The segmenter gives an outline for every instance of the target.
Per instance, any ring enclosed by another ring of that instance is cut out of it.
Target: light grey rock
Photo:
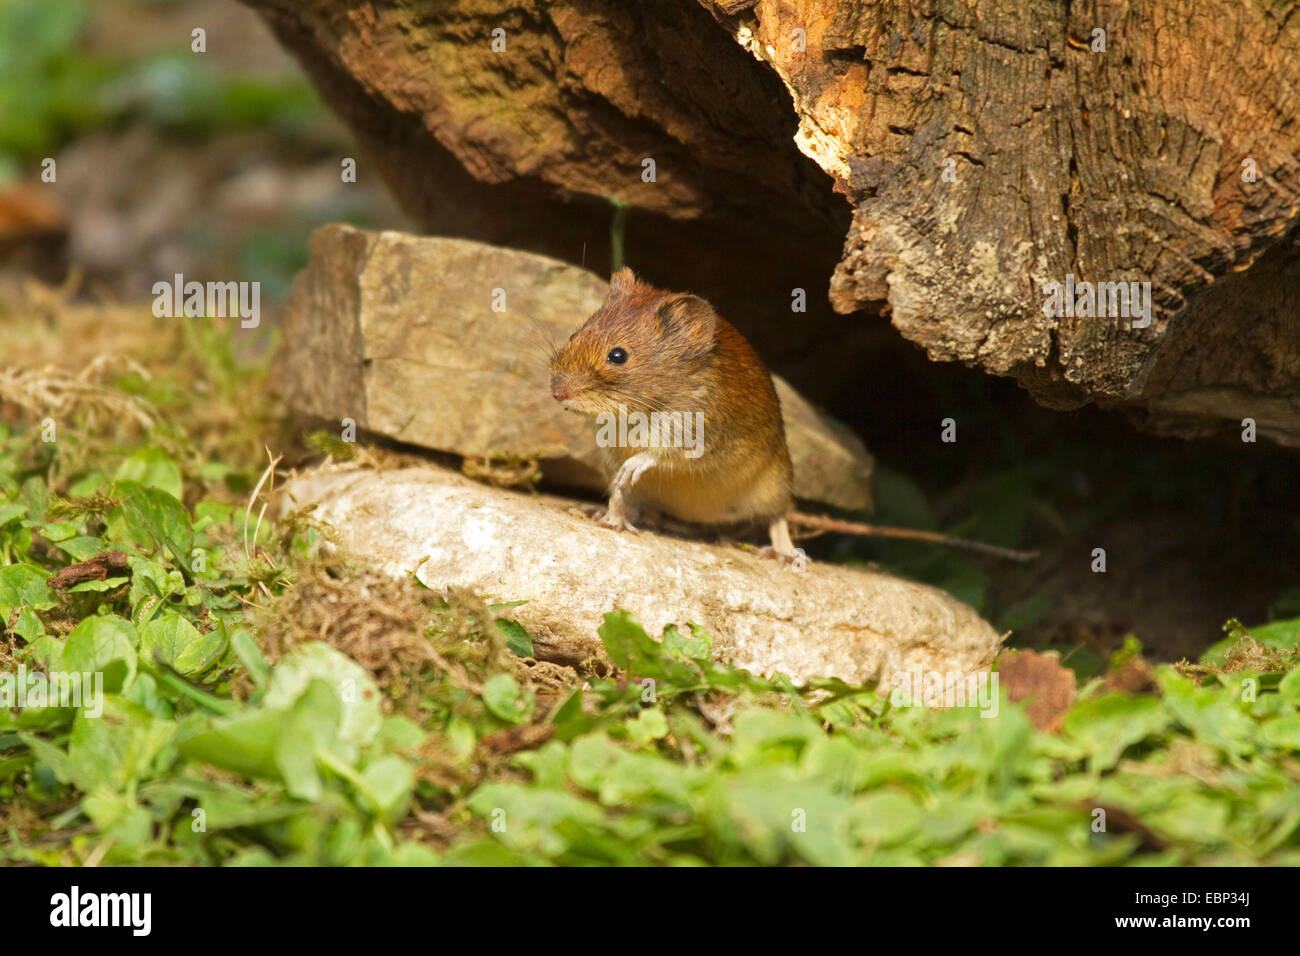
[[[733,546],[700,543],[650,533],[630,534],[604,529],[560,499],[495,489],[436,466],[380,471],[329,465],[292,478],[277,505],[282,512],[315,506],[312,515],[336,528],[342,550],[394,576],[412,572],[433,589],[464,588],[495,601],[528,601],[516,610],[518,620],[532,633],[537,657],[569,664],[603,653],[596,633],[605,612],[620,608],[635,614],[650,634],[659,635],[666,624],[699,624],[713,637],[715,657],[763,674],[782,672],[797,681],[829,675],[857,684],[881,679],[887,687],[902,673],[915,670],[965,673],[986,668],[999,649],[1000,636],[971,608],[941,590],[874,572],[812,562],[801,572]]]

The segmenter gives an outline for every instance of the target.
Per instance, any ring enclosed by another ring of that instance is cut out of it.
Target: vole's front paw
[[[604,527],[619,531],[625,531],[633,533],[639,533],[639,529],[632,525],[625,514],[621,513],[616,513],[612,510],[606,512],[597,519],[598,523]]]

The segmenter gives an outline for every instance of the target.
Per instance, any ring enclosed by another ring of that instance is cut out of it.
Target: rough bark
[[[797,385],[825,389],[853,379],[856,357],[872,340],[870,319],[836,327],[827,310],[886,312],[897,331],[938,360],[961,361],[1020,380],[1042,403],[1065,409],[1089,402],[1124,407],[1156,430],[1195,435],[1253,416],[1266,437],[1300,445],[1300,184],[1300,19],[1295,2],[1156,0],[1143,4],[1037,0],[676,0],[631,4],[617,0],[372,0],[244,0],[261,11],[373,153],[398,195],[428,229],[496,241],[606,268],[607,196],[629,203],[630,263],[663,285],[692,288],[718,302]],[[1122,319],[1044,316],[1043,284],[1069,275],[1088,282],[1151,281],[1155,320],[1138,330]],[[790,313],[793,288],[809,290],[809,313]],[[639,178],[646,156],[658,163],[656,183]],[[492,52],[492,30],[505,30],[506,52]],[[1106,52],[1093,52],[1094,29],[1106,30]],[[1253,183],[1242,179],[1246,160],[1258,171]]]
[[[894,326],[936,359],[974,361],[993,373],[1016,375],[1043,402],[1063,407],[1094,401],[1131,401],[1156,418],[1265,416],[1275,437],[1300,443],[1300,253],[1280,240],[1294,229],[1300,207],[1300,17],[1290,17],[1296,5],[1176,0],[1139,5],[1034,2],[882,3],[764,0],[729,21],[730,28],[787,83],[802,123],[796,140],[856,206],[843,257],[831,282],[831,299],[841,312],[887,301]],[[1151,327],[1137,330],[1122,320],[1044,316],[1042,285],[1070,274],[1087,281],[1150,280],[1156,309]],[[807,31],[807,52],[791,49],[795,28]],[[1256,183],[1242,181],[1247,158],[1259,169]],[[1106,50],[1094,50],[1094,29],[1105,30]],[[1250,302],[1253,323],[1244,324],[1240,305]],[[941,176],[949,158],[955,183]]]

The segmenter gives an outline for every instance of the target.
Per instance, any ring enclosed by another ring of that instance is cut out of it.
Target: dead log
[[[1224,0],[1157,0],[1141,5],[1035,0],[973,0],[954,4],[865,0],[516,0],[249,0],[307,69],[332,107],[354,128],[404,205],[431,231],[479,238],[607,269],[611,196],[631,206],[627,240],[632,265],[654,282],[707,295],[799,388],[849,386],[878,325],[865,316],[837,326],[830,311],[880,313],[935,360],[958,361],[1019,380],[1041,403],[1062,409],[1092,403],[1124,408],[1153,429],[1182,435],[1226,430],[1254,417],[1263,436],[1300,446],[1300,37],[1296,2],[1261,4]],[[1118,315],[1044,314],[1047,283],[1151,283],[1151,321]],[[808,312],[790,311],[795,289],[808,292]],[[655,160],[655,181],[643,181],[646,159]]]

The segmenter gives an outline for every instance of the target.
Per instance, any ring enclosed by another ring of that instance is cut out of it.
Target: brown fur
[[[566,343],[552,362],[552,391],[572,409],[588,413],[628,411],[703,413],[703,455],[691,459],[682,448],[613,447],[605,449],[612,475],[624,461],[644,450],[656,459],[629,491],[632,506],[649,506],[686,521],[708,524],[781,519],[792,508],[792,472],[779,402],[768,369],[741,334],[701,298],[654,288],[625,269],[614,275],[606,301]],[[620,366],[606,360],[614,347],[626,350],[629,359]]]

